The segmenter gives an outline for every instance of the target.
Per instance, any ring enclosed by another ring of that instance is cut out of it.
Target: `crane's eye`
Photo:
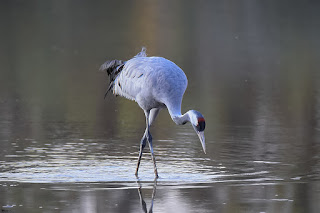
[[[204,118],[199,118],[198,121],[198,125],[196,127],[198,132],[199,131],[200,133],[200,131],[204,131],[205,129],[205,122]]]

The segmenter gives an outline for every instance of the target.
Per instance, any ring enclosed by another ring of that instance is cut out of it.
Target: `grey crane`
[[[205,120],[201,113],[195,110],[188,110],[185,114],[181,114],[181,106],[183,95],[187,87],[188,81],[184,72],[174,63],[162,57],[147,57],[146,48],[142,48],[142,51],[140,52],[134,57],[127,61],[119,60],[110,60],[101,65],[100,70],[102,71],[106,71],[110,78],[110,84],[105,94],[105,98],[110,90],[117,96],[121,96],[134,101],[143,109],[146,119],[146,128],[140,144],[140,150],[135,175],[138,176],[138,172],[143,150],[146,145],[147,140],[148,141],[152,159],[153,160],[155,177],[158,177],[158,175],[152,142],[152,137],[150,133],[150,127],[162,108],[167,108],[172,120],[178,125],[183,125],[190,122],[199,138],[204,152],[206,154],[204,133],[205,127]]]

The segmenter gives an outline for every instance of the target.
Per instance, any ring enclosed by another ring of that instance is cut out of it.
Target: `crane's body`
[[[181,109],[181,104],[183,95],[187,87],[187,78],[183,71],[176,65],[172,62],[161,57],[136,57],[127,61],[119,75],[115,80],[113,91],[115,95],[119,95],[127,98],[136,101],[143,110],[157,109],[167,107],[171,116],[179,113]]]
[[[204,134],[205,122],[203,116],[198,112],[194,110],[189,111],[183,115],[181,113],[181,106],[183,95],[187,87],[188,82],[185,73],[174,63],[162,57],[147,57],[145,51],[144,47],[140,53],[128,61],[114,60],[105,62],[100,69],[106,71],[110,76],[110,83],[108,91],[112,90],[114,95],[118,95],[137,102],[140,107],[144,110],[146,118],[146,129],[141,142],[139,157],[136,172],[137,176],[143,150],[146,144],[146,141],[148,141],[154,165],[154,170],[157,177],[158,175],[152,145],[152,138],[149,129],[150,125],[152,124],[161,108],[167,108],[172,119],[176,124],[181,125],[187,122],[191,122],[201,141],[204,152],[205,152],[205,145]]]

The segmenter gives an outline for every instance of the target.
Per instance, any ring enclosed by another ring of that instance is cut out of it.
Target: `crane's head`
[[[206,153],[205,138],[204,134],[205,126],[205,120],[203,116],[200,112],[194,110],[190,110],[188,114],[189,114],[190,123],[191,123],[200,140],[204,153]]]

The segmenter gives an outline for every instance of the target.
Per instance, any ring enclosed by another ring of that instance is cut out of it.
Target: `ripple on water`
[[[46,161],[39,160],[16,162],[6,162],[2,167],[3,172],[0,173],[0,181],[10,181],[36,183],[84,183],[107,182],[120,182],[127,183],[136,181],[135,173],[136,160],[129,156],[127,158],[114,156],[101,160],[94,159],[88,160],[82,160],[76,159],[70,160],[61,159],[57,158]],[[200,162],[204,159],[199,158],[198,161],[190,159],[163,161],[158,161],[158,167],[159,177],[158,181],[171,185],[210,183],[216,182],[217,183],[235,183],[239,184],[243,183],[252,184],[273,182],[283,180],[280,178],[274,177],[267,171],[258,171],[236,172],[228,171],[228,168],[218,164],[216,167],[205,165]],[[150,159],[143,159],[139,171],[139,179],[142,181],[154,181],[153,164]],[[256,162],[259,164],[262,162]]]
[[[132,147],[122,147],[120,152],[119,148],[112,146],[104,141],[101,144],[96,141],[87,141],[83,139],[76,142],[73,141],[62,144],[47,143],[45,146],[40,146],[34,143],[24,149],[23,152],[17,152],[4,156],[7,160],[0,164],[0,181],[9,181],[39,183],[68,183],[73,182],[77,183],[111,182],[129,182],[136,181],[135,173],[137,153],[132,151],[138,148],[136,144]],[[234,160],[217,162],[205,156],[203,157],[198,153],[189,150],[195,150],[184,147],[174,148],[177,144],[172,140],[162,140],[156,151],[158,171],[160,176],[159,181],[171,184],[186,184],[223,182],[228,183],[249,183],[251,184],[281,181],[283,179],[271,174],[269,165],[276,166],[284,166],[281,162],[263,161],[247,161],[243,162],[236,159]],[[140,181],[154,181],[153,164],[150,157],[150,153],[145,153],[140,165],[139,176]]]

